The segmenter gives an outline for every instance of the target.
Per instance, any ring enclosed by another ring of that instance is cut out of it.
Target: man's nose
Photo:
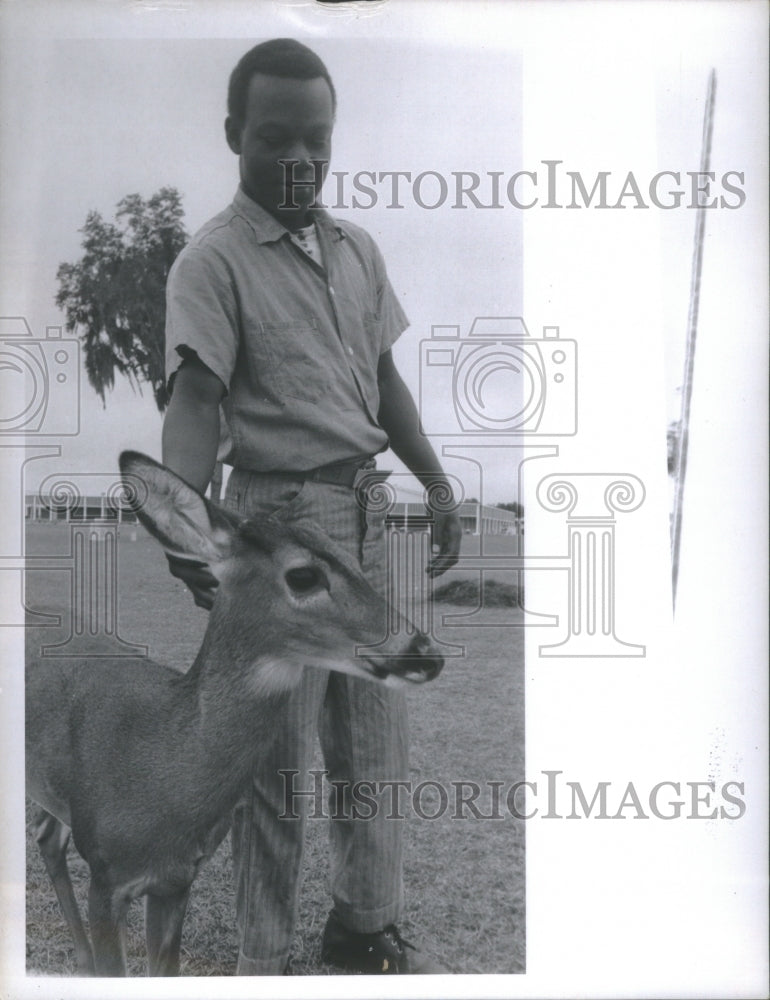
[[[297,140],[292,145],[288,151],[288,158],[297,161],[297,168],[305,169],[310,167],[312,172],[311,154],[305,142],[301,140]]]

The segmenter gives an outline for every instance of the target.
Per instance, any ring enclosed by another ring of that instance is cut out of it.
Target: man
[[[208,485],[221,444],[232,467],[225,503],[247,515],[272,512],[313,519],[357,557],[374,586],[384,589],[384,530],[381,518],[362,508],[354,483],[388,444],[428,489],[448,489],[447,479],[421,430],[415,405],[396,369],[389,349],[408,323],[390,285],[378,247],[363,230],[314,207],[329,164],[336,98],[329,72],[315,53],[292,39],[278,39],[256,46],[242,58],[230,77],[225,139],[240,161],[240,187],[231,206],[204,226],[175,262],[167,289],[167,366],[172,395],[163,430],[163,461],[201,491]],[[317,727],[330,779],[342,782],[403,780],[408,777],[405,702],[402,695],[342,675],[310,670],[292,701],[272,756],[261,764],[233,817],[233,844],[240,946],[237,974],[280,974],[286,971],[296,913],[305,820],[279,819],[286,810],[286,783],[279,770],[298,772],[297,789],[309,766]],[[384,802],[374,819],[332,821],[333,907],[324,932],[322,959],[337,965],[370,973],[442,971],[401,938],[396,925],[401,909],[402,823],[387,819]],[[455,513],[435,512],[434,555],[428,571],[435,576],[456,563],[461,533]],[[215,582],[205,567],[173,566],[203,606],[210,606]]]

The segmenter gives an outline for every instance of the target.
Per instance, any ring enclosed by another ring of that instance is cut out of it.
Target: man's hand
[[[170,571],[173,576],[183,581],[192,593],[196,605],[210,611],[214,601],[215,592],[218,585],[218,581],[209,570],[206,564],[195,560],[178,557],[166,553]]]
[[[459,555],[462,536],[462,531],[459,518],[454,510],[447,512],[434,512],[434,520],[432,528],[432,545],[435,553],[426,570],[429,576],[436,577],[441,575],[457,563]]]

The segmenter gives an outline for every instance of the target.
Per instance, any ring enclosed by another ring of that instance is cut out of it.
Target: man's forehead
[[[331,91],[327,82],[322,76],[306,79],[280,77],[263,73],[255,73],[249,81],[248,96],[248,109],[253,113],[273,112],[282,110],[293,111],[300,108],[319,114],[333,114],[333,104]]]

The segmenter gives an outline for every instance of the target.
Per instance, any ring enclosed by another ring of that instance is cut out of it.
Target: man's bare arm
[[[225,392],[225,386],[214,373],[199,361],[191,359],[183,362],[175,377],[172,396],[163,424],[162,443],[163,463],[204,494],[212,475],[217,457],[220,427],[219,406]],[[197,606],[211,609],[218,581],[204,564],[183,559],[167,554],[171,573],[185,583],[191,591]]]
[[[220,424],[219,407],[226,390],[220,379],[201,362],[191,359],[183,362],[175,377],[172,396],[163,424],[162,449],[164,464],[201,492],[205,492],[214,470],[219,442]]]

